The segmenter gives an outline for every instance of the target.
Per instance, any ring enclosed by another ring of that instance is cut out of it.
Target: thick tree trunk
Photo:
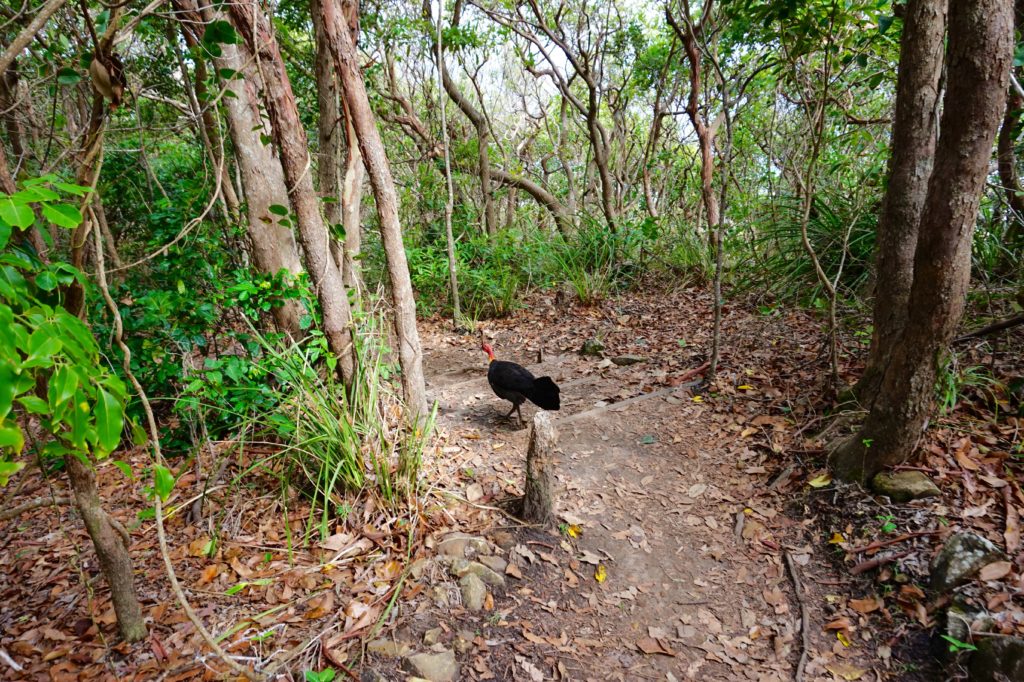
[[[338,359],[338,371],[343,382],[348,386],[354,375],[354,347],[352,341],[351,310],[340,272],[330,252],[330,236],[324,223],[309,167],[310,163],[308,138],[299,116],[297,105],[279,48],[266,15],[256,4],[233,4],[229,9],[234,25],[251,51],[257,55],[264,89],[264,100],[270,118],[274,141],[291,197],[311,284],[321,308],[323,331],[330,349]]]
[[[101,570],[111,590],[111,596],[120,634],[126,641],[133,642],[144,639],[148,633],[142,614],[135,587],[131,560],[122,538],[115,530],[102,506],[97,489],[94,472],[74,455],[68,455],[65,460],[65,465],[78,508],[95,548]]]
[[[526,463],[525,495],[523,501],[523,519],[529,522],[543,527],[551,524],[554,519],[554,498],[552,490],[552,460],[557,442],[557,435],[548,413],[539,410],[535,415],[530,433]]]
[[[947,6],[946,0],[909,0],[906,11],[899,67],[890,161],[889,182],[879,218],[876,241],[876,275],[872,338],[866,370],[853,391],[857,399],[869,409],[877,395],[894,343],[902,333],[906,323],[919,225],[931,174],[936,141],[937,107],[942,68]]]
[[[921,218],[907,318],[902,335],[892,347],[876,399],[862,429],[831,452],[830,465],[842,479],[864,481],[882,468],[910,459],[930,416],[939,356],[946,351],[963,311],[970,272],[971,239],[998,125],[1004,110],[1013,43],[1012,4],[1007,0],[951,0],[949,14],[948,81],[934,165]]]
[[[292,229],[280,224],[280,217],[270,213],[269,207],[276,205],[288,207],[290,203],[281,165],[270,146],[263,144],[261,137],[270,133],[261,114],[256,88],[256,73],[237,45],[222,44],[222,56],[214,59],[214,64],[221,75],[234,74],[235,78],[223,78],[224,86],[233,94],[222,98],[223,109],[234,150],[235,159],[246,201],[247,222],[246,227],[256,268],[264,274],[275,274],[283,270],[295,277],[303,271]],[[301,304],[289,298],[271,312],[280,330],[297,340],[301,335],[300,318],[302,314]],[[200,5],[202,20],[209,23],[219,18],[207,0],[201,0]],[[192,0],[175,0],[178,7],[196,12]],[[203,28],[198,16],[191,14],[196,20],[191,28],[201,37]]]
[[[342,85],[343,94],[358,140],[374,193],[390,281],[405,403],[413,415],[426,415],[428,409],[422,363],[422,352],[416,322],[415,301],[399,223],[397,194],[390,168],[365,88],[352,33],[355,22],[346,21],[339,0],[323,0],[322,5],[324,26]],[[349,15],[354,18],[358,8],[348,5]]]

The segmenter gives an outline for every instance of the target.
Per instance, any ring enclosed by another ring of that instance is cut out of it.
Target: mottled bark
[[[390,282],[405,403],[414,416],[426,415],[428,409],[422,363],[422,352],[417,328],[415,303],[398,214],[398,198],[389,164],[365,87],[352,32],[355,21],[347,21],[339,0],[324,0],[322,4],[323,22],[342,86],[342,90],[374,192]],[[346,7],[350,20],[356,16],[357,8],[351,4]]]
[[[933,168],[919,226],[906,324],[897,342],[892,346],[876,399],[861,430],[832,451],[829,463],[839,478],[864,482],[882,468],[910,459],[931,415],[937,369],[941,354],[947,350],[963,311],[970,274],[971,240],[998,125],[1004,111],[1013,44],[1012,4],[1007,0],[951,0],[949,14],[948,81]],[[916,41],[913,33],[906,40]]]
[[[131,559],[122,538],[116,531],[103,507],[97,490],[94,471],[73,455],[68,455],[65,460],[66,469],[78,509],[95,548],[101,571],[111,590],[111,596],[120,634],[126,641],[133,642],[144,639],[148,633],[136,592]]]
[[[895,341],[900,337],[906,324],[919,225],[931,174],[936,141],[937,109],[942,68],[947,6],[946,0],[909,0],[906,10],[897,83],[897,91],[889,168],[889,182],[879,218],[876,241],[876,273],[872,339],[866,368],[853,394],[869,409],[876,397]]]
[[[330,349],[337,358],[340,378],[348,386],[354,375],[354,347],[352,341],[351,310],[341,275],[330,252],[330,236],[325,225],[309,168],[310,164],[308,139],[300,118],[295,98],[282,56],[267,15],[255,4],[234,4],[228,9],[234,25],[248,47],[258,58],[259,69],[264,88],[264,101],[270,119],[274,143],[289,191],[311,285],[319,303],[322,317],[322,329]]]
[[[1021,195],[1022,190],[1016,164],[1015,145],[1018,137],[1024,100],[1024,96],[1017,87],[1010,87],[1005,113],[998,137],[997,148],[998,173],[1010,210],[1005,242],[1012,251],[1024,246],[1024,199]],[[1015,32],[1019,35],[1024,28],[1024,0],[1016,0],[1015,5]],[[1019,83],[1024,73],[1024,69],[1017,67],[1013,71]]]
[[[284,270],[292,277],[300,275],[303,269],[292,229],[280,223],[280,217],[270,213],[270,206],[289,206],[290,202],[281,165],[270,146],[263,143],[261,136],[269,135],[270,131],[260,112],[256,73],[240,45],[222,44],[222,55],[213,60],[225,86],[233,95],[221,98],[222,106],[233,148],[235,162],[245,197],[246,227],[254,263],[259,271],[265,274],[276,274]],[[301,304],[289,298],[271,311],[279,329],[297,340],[301,335],[300,320],[302,313]],[[199,10],[202,20],[196,14],[183,14],[183,19],[200,38],[204,20],[208,24],[220,17],[207,0],[201,0]],[[196,12],[193,0],[176,0],[176,6]],[[234,78],[223,78],[225,74],[234,74]]]
[[[314,69],[317,91],[318,116],[317,125],[318,148],[317,152],[317,172],[319,195],[326,200],[324,208],[325,217],[331,227],[342,224],[341,186],[340,172],[343,128],[339,103],[339,90],[333,67],[333,60],[323,34],[322,20],[318,0],[311,0],[310,4],[314,37],[316,45]],[[331,251],[338,269],[344,270],[344,243],[334,237],[332,228]]]
[[[557,434],[547,412],[539,411],[534,416],[533,424],[530,434],[526,462],[525,494],[523,501],[523,520],[542,526],[549,526],[554,521],[554,497],[552,489],[552,461],[557,441]]]
[[[358,257],[361,251],[361,207],[365,174],[365,169],[358,141],[352,121],[346,106],[345,122],[346,144],[345,167],[342,188],[342,215],[345,232],[343,277],[346,286],[361,290],[363,285]]]

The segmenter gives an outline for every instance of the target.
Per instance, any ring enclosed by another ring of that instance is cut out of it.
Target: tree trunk
[[[128,642],[141,641],[148,634],[135,588],[131,559],[122,538],[115,530],[102,506],[97,489],[94,471],[73,455],[68,455],[65,459],[66,469],[79,511],[94,545],[101,570],[111,590],[111,596],[120,634]]]
[[[861,430],[832,451],[829,464],[841,479],[864,481],[883,468],[910,459],[926,427],[933,399],[939,356],[946,351],[963,311],[970,274],[971,239],[998,125],[1004,110],[1013,45],[1012,4],[1007,0],[951,0],[949,14],[948,81],[935,160],[920,223],[906,323],[886,362],[880,390]],[[912,32],[906,40],[917,41]]]
[[[262,142],[261,136],[269,133],[260,111],[255,72],[237,44],[222,44],[222,56],[214,59],[214,64],[222,77],[224,87],[233,94],[221,100],[234,150],[235,159],[246,201],[247,222],[246,227],[256,268],[264,274],[276,274],[285,269],[293,278],[303,271],[292,229],[280,224],[280,218],[270,213],[270,206],[289,206],[287,188],[280,163],[269,146]],[[302,312],[301,306],[295,299],[288,299],[272,310],[277,327],[295,340],[301,337],[300,319]],[[177,4],[186,10],[185,16],[195,16],[193,29],[201,39],[204,21],[209,24],[220,17],[206,0],[201,0],[199,7],[202,17],[200,22],[193,0],[177,0]],[[224,74],[233,74],[235,78],[224,78]]]
[[[534,415],[533,426],[530,433],[526,464],[525,494],[523,501],[523,520],[542,526],[549,526],[554,518],[554,505],[550,470],[558,436],[547,412],[539,411]]]
[[[1010,87],[1005,113],[998,137],[997,147],[998,151],[997,156],[999,177],[1010,209],[1010,214],[1004,242],[1012,251],[1024,245],[1024,200],[1021,194],[1020,181],[1016,166],[1015,145],[1018,136],[1022,109],[1024,105],[1024,98],[1017,87]],[[1024,0],[1017,0],[1015,4],[1015,27],[1018,32],[1024,29]],[[1016,66],[1014,72],[1019,84],[1024,69]]]
[[[358,141],[351,118],[345,106],[346,155],[341,204],[345,234],[343,279],[346,286],[360,291],[363,287],[362,277],[358,259],[361,249],[361,206],[365,169]]]
[[[340,111],[338,85],[334,74],[333,61],[323,33],[322,20],[319,10],[319,0],[311,0],[312,25],[316,44],[315,64],[318,110],[318,149],[317,172],[320,197],[326,200],[324,211],[331,235],[331,251],[337,267],[343,272],[345,264],[344,243],[335,238],[333,226],[342,224],[341,184],[340,177],[341,147],[343,124]]]
[[[415,302],[402,237],[398,213],[398,200],[394,182],[384,148],[367,95],[352,33],[355,23],[346,21],[339,0],[323,0],[322,7],[324,26],[342,85],[342,89],[374,192],[391,287],[405,403],[414,416],[426,416],[428,409],[422,363],[422,352],[416,322]],[[358,8],[349,3],[348,16],[354,19]]]
[[[570,233],[572,226],[572,220],[568,211],[551,192],[535,182],[527,178],[514,175],[502,169],[494,168],[491,176],[498,182],[513,188],[523,190],[533,198],[536,202],[549,211],[559,229],[566,235]]]
[[[891,148],[889,182],[879,218],[876,241],[876,275],[872,337],[867,365],[862,377],[853,390],[857,399],[869,409],[877,395],[893,345],[902,333],[906,323],[919,226],[935,153],[938,98],[943,61],[943,43],[946,25],[946,0],[909,0],[904,21]]]
[[[352,338],[350,305],[341,276],[330,252],[330,236],[324,223],[309,168],[309,144],[283,60],[266,14],[256,4],[233,4],[229,9],[235,28],[258,59],[264,90],[264,100],[270,118],[274,141],[291,197],[311,284],[321,308],[323,330],[329,347],[338,360],[338,370],[341,380],[348,386],[354,375],[354,350]]]

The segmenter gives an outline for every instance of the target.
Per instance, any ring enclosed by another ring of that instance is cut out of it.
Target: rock
[[[409,568],[411,576],[416,580],[421,579],[428,568],[430,564],[430,559],[425,558],[421,558],[412,563]]]
[[[450,604],[448,590],[441,586],[433,586],[427,590],[427,597],[439,608],[447,608]]]
[[[929,477],[920,471],[902,471],[894,472],[884,471],[877,474],[872,481],[872,488],[879,494],[888,496],[893,502],[901,503],[916,499],[937,496],[941,496],[941,491]]]
[[[508,564],[506,560],[497,556],[480,556],[478,561],[498,574],[504,574]]]
[[[405,659],[405,669],[432,682],[453,682],[458,678],[459,668],[453,651],[446,650],[440,653],[422,653],[409,656]]]
[[[959,641],[968,642],[972,641],[972,632],[982,632],[991,629],[995,623],[990,614],[984,609],[974,605],[959,595],[955,595],[952,604],[946,612],[945,634]]]
[[[473,640],[475,639],[475,635],[470,631],[466,630],[461,630],[457,632],[454,642],[455,649],[460,655],[464,655],[473,648]]]
[[[624,355],[611,358],[611,362],[619,366],[627,366],[647,362],[648,358],[642,356],[632,355]]]
[[[970,660],[970,670],[969,679],[973,682],[990,682],[1024,680],[1024,640],[1016,637],[979,637],[978,650],[973,653]]]
[[[580,350],[580,354],[586,356],[588,355],[593,356],[599,355],[605,348],[604,344],[596,338],[591,338],[586,340]]]
[[[466,499],[471,503],[475,503],[484,497],[484,491],[482,485],[478,483],[472,483],[466,489]]]
[[[437,552],[443,555],[457,557],[474,556],[480,554],[491,554],[492,552],[490,545],[485,539],[475,536],[458,533],[448,536],[437,545]]]
[[[947,592],[969,579],[984,566],[992,562],[1003,558],[1003,554],[993,543],[973,533],[962,532],[950,536],[931,564],[931,587],[941,593]]]
[[[464,606],[471,611],[480,611],[483,607],[484,601],[486,597],[487,591],[484,581],[474,573],[467,573],[459,581]]]
[[[517,542],[516,536],[506,531],[498,530],[490,534],[491,539],[495,545],[505,550],[507,550],[514,546]]]
[[[372,641],[367,644],[367,651],[385,657],[394,658],[403,656],[411,650],[411,646],[404,642],[396,641],[385,639],[378,639]]]
[[[431,646],[439,642],[443,632],[442,628],[437,627],[427,630],[424,634],[423,639],[423,643],[428,646]]]
[[[505,587],[505,580],[503,576],[487,566],[481,563],[455,559],[452,563],[450,569],[453,575],[461,578],[469,574],[475,575],[488,585]]]
[[[364,669],[360,674],[359,679],[360,682],[387,682],[387,679],[375,670]]]

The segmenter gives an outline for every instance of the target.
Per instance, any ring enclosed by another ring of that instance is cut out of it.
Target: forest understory
[[[275,447],[237,440],[209,443],[200,471],[222,471],[208,486],[205,506],[195,517],[192,502],[204,486],[187,470],[167,503],[171,554],[186,593],[229,653],[244,664],[300,680],[310,671],[336,670],[337,678],[405,680],[414,654],[454,655],[459,679],[790,680],[800,667],[803,680],[928,680],[964,677],[966,653],[949,653],[944,613],[950,599],[929,589],[929,565],[944,540],[961,529],[982,534],[1014,558],[1020,551],[1017,521],[1024,500],[1005,472],[1020,474],[1020,419],[983,386],[967,389],[928,432],[924,458],[913,466],[936,481],[942,494],[903,505],[830,480],[823,458],[821,432],[835,406],[818,400],[828,364],[815,315],[745,302],[727,304],[722,328],[728,349],[713,388],[678,379],[702,364],[710,330],[710,297],[700,288],[627,293],[594,306],[564,303],[561,296],[538,294],[516,315],[481,326],[501,356],[552,376],[563,388],[554,467],[557,528],[531,528],[506,511],[522,493],[528,430],[502,417],[506,406],[486,386],[486,360],[475,334],[455,333],[448,322],[428,322],[423,329],[428,395],[439,402],[438,441],[424,459],[425,494],[412,512],[397,515],[373,496],[364,496],[329,521],[330,534],[323,538],[300,489],[281,494],[281,470],[235,479]],[[100,491],[130,536],[140,599],[153,628],[148,639],[135,645],[119,642],[110,597],[63,478],[26,472],[16,483],[20,499],[39,498],[39,504],[0,526],[0,646],[4,679],[217,679],[226,671],[193,630],[168,588],[152,521],[132,511],[147,506],[144,479],[130,481],[110,462],[97,466]],[[997,561],[956,593],[955,599],[983,608],[1005,635],[1024,629],[1019,562]],[[479,612],[469,609],[442,548],[454,532],[483,539],[504,584],[489,585]],[[1021,331],[1005,333],[996,350],[978,341],[974,359],[1010,376],[1024,371]],[[860,370],[856,340],[845,338],[844,376]],[[143,470],[147,454],[139,448],[124,457]],[[604,346],[595,356],[579,353],[589,339]]]

